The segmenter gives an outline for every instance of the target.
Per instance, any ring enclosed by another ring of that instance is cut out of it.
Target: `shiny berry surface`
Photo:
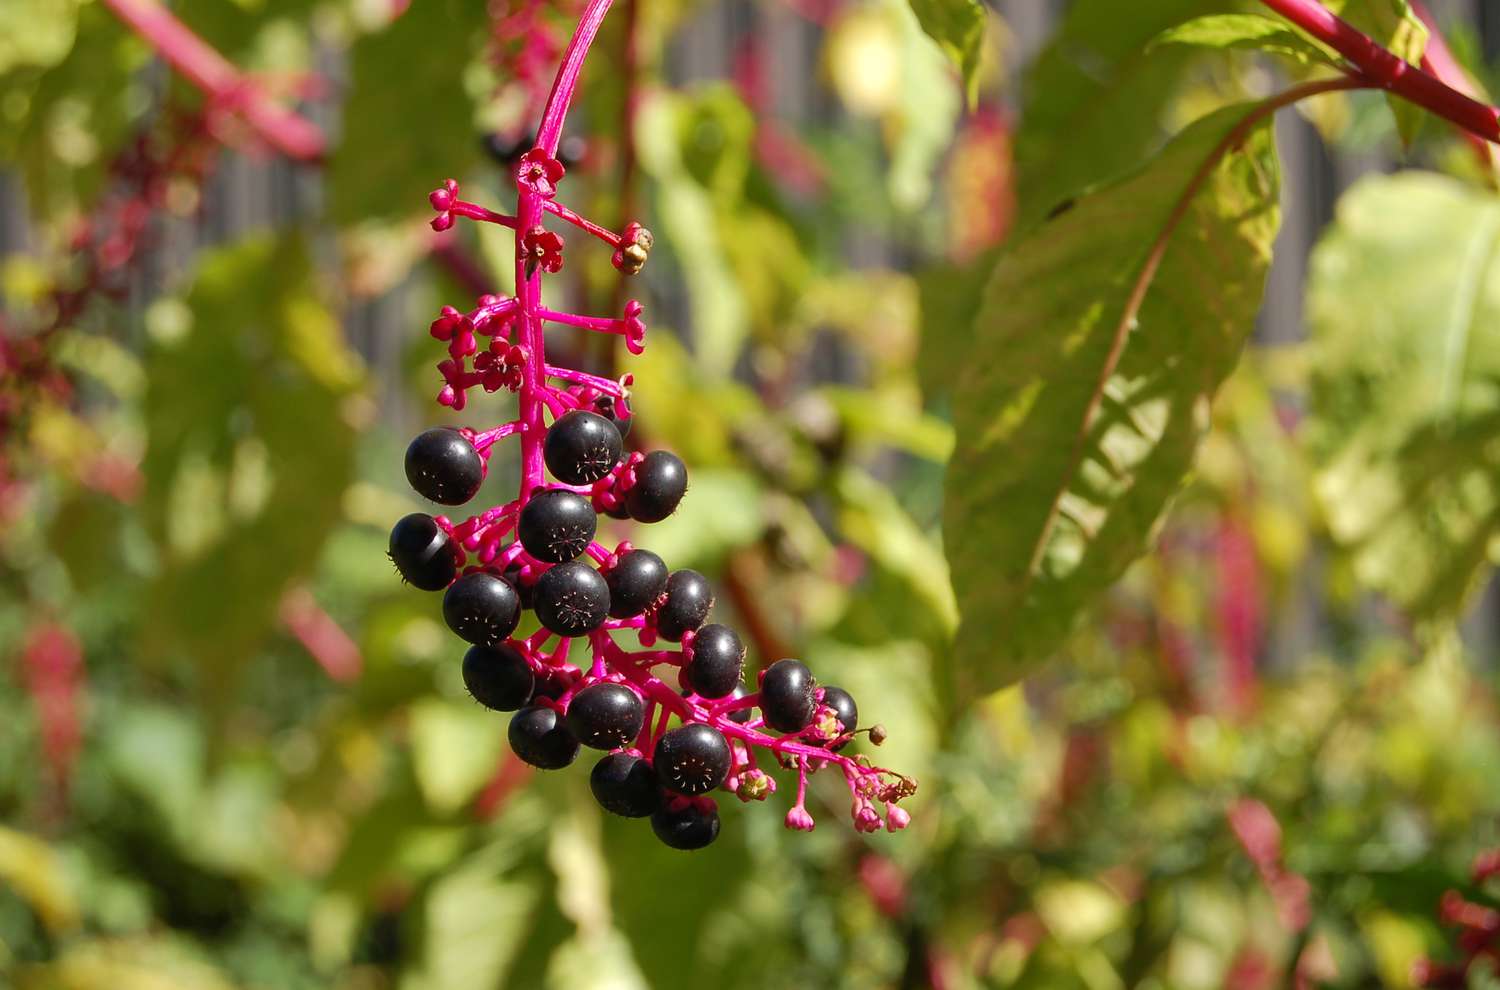
[[[661,806],[661,789],[652,766],[641,757],[626,753],[613,753],[602,758],[591,771],[590,780],[591,792],[601,807],[613,814],[629,818],[641,818],[653,814]]]
[[[704,623],[715,601],[711,585],[705,577],[697,571],[686,569],[671,573],[667,581],[665,601],[660,605],[656,614],[657,631],[667,640],[680,641],[686,632],[698,629]]]
[[[573,560],[583,553],[595,536],[597,525],[597,516],[588,499],[575,493],[559,489],[550,489],[537,494],[530,499],[520,513],[517,525],[518,538],[529,555],[539,561],[550,563],[560,563]]]
[[[518,624],[521,608],[519,596],[511,584],[499,576],[485,572],[474,572],[461,577],[448,588],[444,596],[442,609],[445,622],[462,639],[478,645],[495,646],[503,643]]]
[[[694,637],[691,649],[691,659],[685,667],[687,682],[700,697],[718,699],[730,695],[740,684],[746,649],[738,634],[732,628],[717,623],[702,626]]]
[[[508,730],[508,741],[514,753],[527,764],[542,769],[561,769],[571,764],[578,755],[580,744],[558,713],[550,707],[531,706],[520,709],[512,718]]]
[[[798,660],[784,659],[778,661],[766,670],[761,681],[761,707],[766,725],[783,733],[797,732],[806,727],[813,719],[816,707],[814,678],[809,669]]]
[[[583,410],[573,410],[555,422],[545,436],[543,451],[546,468],[559,481],[577,485],[588,484],[605,477],[620,460],[622,449],[621,433],[612,422],[599,414]]]
[[[649,453],[634,469],[636,482],[625,493],[625,507],[631,517],[641,522],[652,523],[664,520],[674,512],[687,490],[687,470],[682,460],[670,452],[660,450]]]
[[[660,557],[648,550],[634,549],[619,557],[615,567],[605,575],[610,595],[610,616],[617,618],[628,618],[640,614],[657,600],[666,589],[669,576],[668,569]]]
[[[425,498],[444,505],[461,505],[473,498],[483,483],[485,471],[483,461],[471,442],[458,431],[450,428],[435,428],[423,432],[411,441],[405,455],[405,474],[413,489]]]
[[[599,627],[608,614],[610,599],[606,580],[595,570],[578,560],[551,567],[537,582],[535,592],[535,614],[545,628],[563,636],[581,636]]]
[[[420,590],[437,591],[447,587],[457,573],[457,567],[452,541],[437,525],[432,517],[421,513],[413,513],[400,519],[393,528],[390,535],[388,555],[405,581]]]
[[[593,748],[607,750],[625,746],[634,741],[641,730],[644,717],[644,708],[638,693],[622,684],[605,682],[590,685],[573,696],[567,712],[567,724],[582,744]]]
[[[497,646],[472,646],[465,654],[462,665],[462,674],[465,685],[471,696],[480,704],[495,711],[505,712],[518,710],[530,700],[536,687],[532,669],[523,656],[510,645]]]
[[[679,800],[666,803],[652,815],[651,822],[653,831],[662,842],[673,849],[688,851],[704,848],[717,839],[720,829],[720,821],[717,807],[711,804],[705,807],[697,803]]]
[[[680,794],[691,796],[706,794],[722,785],[728,775],[731,763],[731,748],[722,733],[707,725],[695,722],[663,733],[653,752],[653,766],[662,785]]]

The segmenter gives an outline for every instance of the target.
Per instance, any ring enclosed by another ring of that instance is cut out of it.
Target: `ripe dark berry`
[[[540,769],[561,769],[571,764],[579,753],[580,743],[556,711],[545,706],[530,706],[520,710],[512,717],[508,731],[508,739],[514,753],[525,762]]]
[[[696,850],[711,844],[719,835],[720,821],[716,806],[709,802],[702,806],[697,801],[668,801],[653,814],[651,820],[653,831],[663,843],[672,848],[682,850]]]
[[[460,505],[470,500],[478,491],[484,479],[483,461],[471,442],[458,431],[450,428],[436,428],[425,431],[412,440],[405,453],[405,470],[407,478],[414,490],[429,500],[447,505]]]
[[[535,686],[533,671],[522,655],[512,647],[503,644],[498,646],[472,646],[463,657],[462,672],[465,685],[473,698],[482,705],[496,711],[515,711],[525,705],[532,696]]]
[[[655,812],[661,805],[660,788],[654,771],[648,762],[640,757],[626,753],[613,753],[601,759],[592,770],[590,777],[591,790],[597,801],[608,812],[630,818],[645,817]]]
[[[656,631],[664,638],[674,642],[680,641],[685,632],[698,629],[702,625],[713,605],[714,597],[711,586],[706,578],[696,571],[685,569],[671,573],[666,584],[666,598],[656,613]]]
[[[522,580],[520,573],[522,566],[519,562],[515,562],[508,566],[503,574],[504,579],[516,590],[522,609],[534,609],[535,587],[535,581],[528,583]]]
[[[389,556],[404,579],[415,587],[428,592],[444,589],[453,579],[458,570],[452,541],[430,515],[414,513],[401,518],[392,529],[389,542]]]
[[[837,718],[841,724],[843,732],[852,732],[857,728],[858,710],[855,700],[848,692],[841,688],[832,686],[823,688],[822,704],[833,709]]]
[[[656,601],[666,588],[669,574],[667,567],[659,556],[647,550],[635,549],[620,556],[614,568],[605,576],[610,594],[610,616],[617,618],[628,618],[639,614]]]
[[[855,700],[847,691],[838,687],[830,686],[824,688],[822,704],[832,708],[841,726],[841,733],[852,733],[857,728],[858,712]],[[848,742],[847,738],[841,742],[834,743],[828,747],[834,750],[842,748]]]
[[[560,563],[576,559],[588,546],[596,533],[597,517],[588,499],[575,493],[559,489],[550,489],[534,495],[520,512],[517,528],[518,537],[527,553],[537,560],[552,563]]]
[[[528,703],[536,704],[542,699],[559,700],[575,682],[576,678],[557,668],[545,666],[535,676],[535,685]]]
[[[581,485],[591,483],[605,477],[620,460],[622,449],[622,437],[615,425],[599,414],[583,410],[574,410],[556,421],[546,433],[543,444],[544,461],[549,472],[557,479],[569,484]]]
[[[784,659],[776,662],[764,672],[761,682],[761,709],[767,726],[784,733],[796,732],[806,727],[814,716],[816,705],[814,697],[815,683],[810,670],[798,660]]]
[[[705,794],[722,785],[730,772],[731,749],[723,734],[708,725],[693,723],[666,732],[657,743],[653,756],[653,764],[661,784],[678,793],[690,796]]]
[[[624,497],[625,505],[631,517],[641,522],[652,523],[660,521],[671,515],[681,500],[687,488],[687,470],[681,459],[668,451],[658,450],[650,453],[634,468],[635,482],[626,492]]]
[[[703,626],[697,633],[691,646],[691,659],[684,668],[688,682],[699,696],[709,699],[718,699],[731,694],[740,682],[746,650],[739,636],[729,627],[716,623]]]
[[[629,434],[633,421],[633,417],[620,417],[616,401],[612,396],[601,396],[595,403],[595,411],[608,420],[616,427],[622,438]]]
[[[567,724],[582,744],[598,749],[608,750],[629,745],[640,733],[644,719],[644,706],[636,692],[622,684],[605,682],[589,685],[572,697],[567,713]]]
[[[478,645],[493,646],[501,644],[517,626],[520,615],[520,598],[510,583],[491,573],[479,571],[462,576],[449,587],[443,598],[443,616],[450,628],[464,640]]]
[[[535,610],[538,620],[548,629],[562,636],[581,636],[597,628],[604,620],[609,610],[610,598],[606,581],[596,570],[581,562],[574,561],[555,566],[543,574],[535,586]]]

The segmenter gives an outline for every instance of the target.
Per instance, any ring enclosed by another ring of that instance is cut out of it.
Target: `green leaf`
[[[411,707],[409,718],[413,768],[419,786],[429,806],[439,815],[453,814],[476,794],[494,774],[497,763],[508,755],[503,752],[502,737],[490,712],[476,704],[458,704],[427,698]]]
[[[25,182],[31,207],[37,215],[52,216],[93,197],[101,184],[109,156],[123,144],[149,102],[138,74],[149,58],[149,50],[99,4],[90,4],[77,11],[76,39],[55,64],[24,66],[0,75],[0,162],[16,164]]]
[[[358,359],[343,348],[337,323],[315,294],[307,252],[299,240],[261,237],[205,256],[186,300],[159,303],[147,316],[156,342],[149,355],[146,412],[149,439],[144,468],[147,484],[146,519],[161,549],[162,567],[148,591],[147,652],[196,658],[212,686],[228,684],[238,663],[254,651],[277,621],[278,604],[287,584],[314,566],[327,533],[339,517],[342,495],[351,477],[353,430],[345,419],[345,401],[359,377]]]
[[[1278,220],[1278,169],[1271,131],[1264,121],[1207,173],[1178,220],[1174,215],[1210,156],[1253,108],[1247,105],[1223,109],[1187,129],[1142,172],[1081,198],[1076,206],[1013,245],[994,270],[955,397],[957,446],[946,481],[944,536],[963,621],[957,646],[958,681],[970,693],[1011,683],[1058,649],[1083,611],[1140,555],[1192,462],[1215,389],[1233,368],[1257,311]],[[1154,279],[1146,267],[1159,238],[1167,239]],[[1131,321],[1127,302],[1142,287],[1146,288],[1136,319]],[[1122,346],[1117,366],[1109,373],[1111,350]]]
[[[1307,308],[1313,348],[1312,417],[1305,435],[1319,466],[1315,489],[1335,539],[1353,552],[1357,577],[1424,617],[1452,617],[1459,612],[1495,550],[1500,528],[1500,456],[1494,440],[1500,431],[1500,203],[1484,191],[1432,173],[1412,172],[1363,180],[1342,198],[1336,220],[1312,257]]]
[[[1157,37],[1151,48],[1173,45],[1187,45],[1205,48],[1261,51],[1290,59],[1304,67],[1326,66],[1337,67],[1342,60],[1337,52],[1278,19],[1255,14],[1227,14],[1194,19],[1170,29]]]
[[[909,13],[897,5],[903,82],[897,112],[897,136],[892,151],[888,183],[892,200],[902,210],[910,212],[920,209],[931,200],[933,175],[939,161],[952,145],[954,130],[962,108],[948,68],[925,41]],[[960,59],[949,49],[948,53],[961,67],[970,105],[977,99],[977,66],[983,39],[984,12],[977,0],[911,0],[911,8],[919,12],[924,8],[940,9],[942,17],[973,14],[971,49]],[[920,27],[935,38],[934,28],[923,20]]]
[[[0,75],[22,66],[49,67],[61,61],[71,49],[75,38],[80,0],[8,0],[0,9]]]
[[[964,264],[943,263],[927,268],[918,274],[921,338],[916,370],[925,396],[930,400],[950,392],[965,361],[970,337],[969,332],[979,311],[984,288],[998,255],[996,251],[989,251]]]
[[[458,0],[422,0],[382,30],[357,40],[351,56],[351,89],[343,110],[344,132],[330,162],[331,213],[339,224],[396,217],[426,210],[426,195],[448,177],[461,178],[478,161],[480,148],[472,98],[463,89],[464,66],[475,40],[486,36],[486,5]]]
[[[984,42],[985,14],[982,4],[975,0],[909,0],[910,7],[923,31],[937,43],[947,57],[960,69],[970,104],[977,98],[977,75]]]
[[[1166,138],[1166,107],[1177,91],[1196,52],[1182,45],[1148,52],[1145,46],[1168,28],[1194,18],[1234,10],[1233,0],[1158,0],[1149,4],[1122,3],[1118,0],[1076,0],[1049,46],[1038,56],[1026,77],[1027,98],[1015,142],[1018,207],[1017,230],[1024,231],[1095,184],[1125,175],[1142,164]]]

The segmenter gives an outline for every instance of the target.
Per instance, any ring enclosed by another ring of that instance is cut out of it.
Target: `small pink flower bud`
[[[815,828],[815,823],[812,817],[802,806],[798,805],[789,810],[785,818],[785,825],[788,829],[806,832],[810,832]]]
[[[893,833],[907,827],[910,823],[910,814],[898,806],[887,804],[886,830]]]

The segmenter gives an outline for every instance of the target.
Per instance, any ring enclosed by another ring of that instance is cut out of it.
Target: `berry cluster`
[[[422,590],[443,591],[443,619],[470,647],[463,659],[463,678],[474,699],[494,711],[513,712],[507,738],[519,759],[544,770],[569,766],[585,746],[606,752],[591,772],[592,792],[605,810],[628,817],[649,817],[656,835],[671,848],[698,849],[715,840],[721,827],[712,792],[723,789],[745,801],[765,799],[777,786],[756,758],[762,750],[797,778],[796,798],[785,825],[802,831],[814,826],[805,804],[808,776],[823,768],[838,768],[853,798],[852,817],[859,831],[904,828],[910,817],[895,803],[915,791],[915,781],[842,752],[857,732],[859,711],[850,693],[818,682],[800,660],[780,659],[764,671],[754,692],[743,682],[746,648],[734,629],[707,620],[715,598],[708,579],[691,569],[672,571],[658,555],[623,541],[611,550],[596,540],[599,515],[650,524],[670,517],[687,491],[687,467],[670,451],[626,452],[631,375],[613,380],[546,363],[544,327],[559,324],[621,336],[633,354],[645,346],[641,305],[630,300],[619,319],[589,317],[547,309],[541,303],[542,275],[562,268],[564,239],[541,224],[548,213],[593,235],[612,247],[614,266],[627,276],[640,272],[652,248],[651,232],[634,222],[617,234],[572,212],[554,199],[566,168],[554,155],[584,56],[610,0],[591,0],[566,53],[532,148],[516,164],[517,210],[511,217],[463,200],[451,178],[430,195],[434,230],[448,230],[459,217],[506,226],[515,232],[517,290],[512,297],[484,296],[468,313],[446,306],[430,330],[448,349],[438,403],[460,411],[471,388],[518,393],[519,418],[491,429],[437,428],[415,437],[406,453],[406,476],[419,495],[446,506],[467,504],[481,489],[495,443],[510,436],[520,441],[522,479],[518,498],[460,521],[419,513],[403,517],[391,532],[389,554],[405,581]],[[524,639],[514,636],[525,610],[532,611],[541,629]],[[574,662],[575,645],[587,647],[589,660]],[[866,731],[877,745],[885,733],[877,726]]]

